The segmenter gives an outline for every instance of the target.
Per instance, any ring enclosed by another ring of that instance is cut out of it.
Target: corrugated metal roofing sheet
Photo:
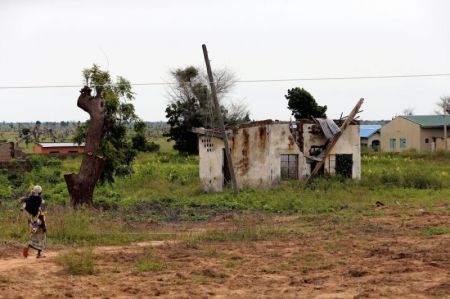
[[[332,138],[341,131],[339,127],[337,126],[333,120],[326,118],[316,118],[316,119],[319,123],[324,134],[327,139],[331,139]]]
[[[380,125],[360,125],[360,138],[368,138],[380,129],[381,129],[382,126]]]
[[[423,128],[430,128],[443,127],[444,123],[444,119],[443,115],[413,115],[411,116],[399,116],[401,117],[408,120],[418,124]],[[447,115],[447,125],[450,126],[450,115]]]

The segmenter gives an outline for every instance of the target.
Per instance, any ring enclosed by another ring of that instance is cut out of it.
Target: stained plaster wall
[[[304,179],[309,176],[311,170],[290,131],[289,123],[270,123],[272,124],[257,125],[244,127],[234,130],[229,142],[237,182],[239,190],[246,187],[255,188],[269,188],[279,183],[281,179],[281,154],[298,154],[298,179]],[[204,135],[199,135],[199,171],[202,189],[206,191],[223,191],[223,182],[224,144],[222,139]],[[359,127],[351,125],[340,138],[331,154],[331,159],[326,160],[325,167],[329,173],[334,174],[334,162],[333,158],[335,153],[353,154],[353,178],[360,178],[360,168],[361,170]],[[322,135],[312,136],[305,130],[305,148],[308,152],[311,145],[321,145],[325,143],[325,139]],[[308,125],[304,125],[306,130]]]
[[[279,183],[281,179],[281,154],[295,154],[299,155],[298,164],[299,174],[304,167],[303,162],[303,156],[294,139],[290,132],[289,123],[274,123],[272,124],[262,125],[240,128],[232,140],[231,150],[237,181],[239,188],[246,187],[252,187],[269,188]]]
[[[359,179],[361,176],[361,163],[360,148],[359,125],[349,125],[340,137],[330,154],[325,161],[324,170],[326,174],[330,174],[332,175],[336,173],[335,168],[335,154],[352,154],[352,178]],[[304,138],[304,151],[306,155],[309,155],[309,151],[313,145],[319,146],[324,144],[326,140],[323,134],[314,134],[310,132],[313,124],[303,124]],[[307,174],[309,175],[311,171],[311,165],[307,163]]]
[[[222,139],[217,138],[210,136],[203,135],[199,135],[198,139],[199,141],[199,175],[201,183],[202,189],[207,192],[214,191],[221,191],[223,187],[223,182],[224,178],[223,173],[223,154],[224,144]]]
[[[297,145],[290,131],[288,123],[274,123],[270,124],[249,126],[234,130],[233,135],[229,140],[230,147],[237,183],[240,189],[247,187],[258,188],[269,188],[277,184],[281,178],[281,154],[295,154],[299,155],[298,164],[299,174],[299,178],[305,176],[306,168],[305,168],[303,155]],[[200,135],[199,140],[200,172],[200,178],[203,190],[208,191],[221,191],[223,187],[223,153],[224,145],[222,139]],[[212,143],[212,150],[208,150]]]

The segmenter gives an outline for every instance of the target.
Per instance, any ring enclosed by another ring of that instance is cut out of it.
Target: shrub
[[[403,186],[405,187],[421,189],[436,188],[441,188],[442,186],[442,182],[439,178],[434,175],[430,173],[416,172],[407,172],[404,174],[403,181]]]
[[[115,175],[119,177],[121,177],[130,176],[133,172],[133,170],[131,166],[127,165],[119,165],[115,170]]]
[[[395,172],[383,170],[383,171],[380,176],[380,181],[382,184],[395,186],[396,185],[400,185],[401,179],[401,174]]]
[[[149,142],[146,147],[146,151],[149,152],[158,152],[160,149],[160,145],[156,143],[152,142]]]

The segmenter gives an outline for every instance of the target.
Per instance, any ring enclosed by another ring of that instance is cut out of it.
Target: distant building
[[[80,144],[72,143],[36,143],[34,147],[34,152],[38,154],[50,154],[61,155],[74,154],[83,153],[84,151],[84,144],[78,145]]]
[[[399,116],[395,118],[390,122],[381,128],[380,132],[381,138],[381,149],[385,152],[399,152],[413,149],[420,152],[433,151],[445,149],[444,140],[444,117],[441,115],[414,115],[412,116]],[[447,128],[450,132],[450,116],[447,115]],[[450,147],[450,141],[447,135],[447,139]]]
[[[282,180],[303,180],[308,178],[313,168],[323,157],[325,148],[328,143],[340,130],[336,123],[328,119],[317,119],[318,123],[306,120],[293,123],[289,122],[267,120],[248,123],[226,130],[228,136],[234,171],[239,190],[246,187],[255,188],[269,188],[275,186]],[[221,191],[230,180],[230,173],[227,166],[224,144],[220,130],[199,128],[195,128],[194,132],[198,134],[199,158],[199,166],[200,178],[203,190],[208,191]],[[343,132],[330,154],[325,159],[325,164],[320,172],[327,175],[339,174],[345,177],[354,178],[360,178],[361,167],[360,152],[359,125],[354,123]]]
[[[381,125],[360,125],[360,132],[361,146],[366,147],[370,147],[376,150],[380,148],[381,144],[381,138],[380,133]]]

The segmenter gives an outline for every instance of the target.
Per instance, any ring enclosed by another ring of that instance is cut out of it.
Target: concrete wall
[[[294,139],[290,132],[289,124],[285,123],[271,124],[248,126],[234,130],[233,135],[229,140],[230,147],[237,183],[240,189],[247,187],[258,188],[269,188],[278,183],[281,178],[281,154],[299,154],[299,174],[303,168],[303,156]],[[221,191],[223,187],[224,142],[221,139],[204,135],[199,135],[200,178],[203,190],[208,191]]]
[[[328,157],[326,159],[324,167],[325,174],[329,174],[331,175],[335,174],[335,165],[336,154],[352,154],[352,178],[360,179],[361,175],[361,159],[360,155],[361,149],[359,133],[359,125],[350,125],[341,136]],[[316,134],[310,133],[313,126],[313,124],[303,124],[304,138],[304,151],[307,156],[310,150],[313,145],[319,146],[324,144],[326,141],[325,137],[321,134]],[[307,163],[306,172],[308,176],[311,172],[311,165]]]
[[[435,142],[434,149],[435,150],[443,150],[445,149],[444,138],[444,132],[443,127],[440,129],[428,129],[422,128],[420,132],[420,136],[421,150],[424,151],[432,151],[433,147],[432,143]],[[428,143],[426,143],[426,139],[428,139]],[[450,131],[450,129],[449,128],[447,135]]]
[[[436,141],[436,150],[445,150],[445,145],[444,138],[437,138]],[[447,138],[448,149],[449,148],[450,150],[450,138]]]
[[[6,162],[10,161],[13,157],[14,153],[14,144],[10,142],[3,142],[1,143],[0,144],[0,162]]]
[[[401,117],[396,117],[396,118],[381,128],[381,150],[385,152],[399,152],[414,149],[421,152],[421,129],[419,125]],[[396,141],[396,145],[395,149],[390,149],[390,139],[395,137]],[[400,139],[405,137],[406,141],[406,148],[400,148]]]
[[[239,187],[254,187],[269,188],[278,183],[281,179],[281,154],[299,154],[298,165],[299,174],[303,166],[303,155],[297,145],[290,131],[288,123],[282,123],[278,124],[274,124],[269,124],[240,128],[237,133],[232,139],[231,150],[237,181]]]
[[[293,154],[298,155],[298,179],[305,179],[310,174],[310,167],[290,131],[289,123],[269,123],[263,124],[247,125],[233,131],[233,136],[229,139],[229,143],[238,186],[241,189],[246,187],[257,188],[269,188],[279,183],[281,179],[281,154]],[[224,158],[224,145],[222,140],[211,136],[199,135],[199,172],[202,188],[206,191],[222,191],[224,178],[223,172]],[[335,153],[353,154],[353,178],[360,178],[360,143],[358,126],[350,126],[337,143],[331,155],[333,158]],[[305,148],[313,144],[324,144],[324,138],[313,138],[308,136],[308,141],[305,140]],[[326,161],[327,169],[333,168],[332,162]],[[329,173],[334,173],[332,169]]]
[[[207,192],[212,191],[221,191],[223,187],[224,176],[223,175],[223,154],[224,144],[222,139],[217,138],[209,136],[199,135],[199,176],[201,181],[202,189]]]

